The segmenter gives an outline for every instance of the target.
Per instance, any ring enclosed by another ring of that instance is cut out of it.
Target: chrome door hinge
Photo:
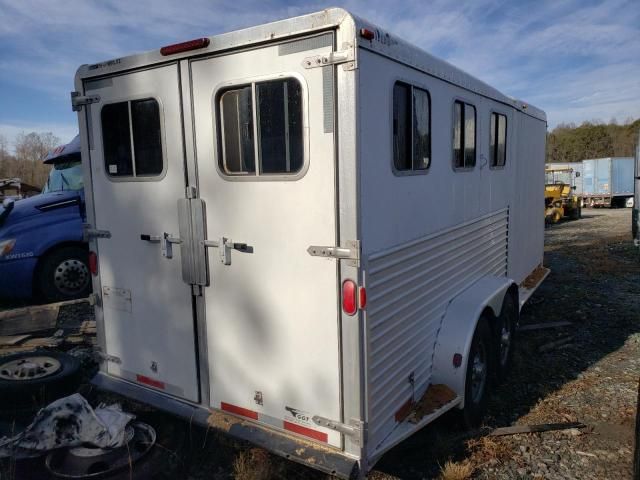
[[[364,424],[361,420],[351,419],[348,424],[343,423],[316,415],[311,418],[313,422],[318,425],[341,433],[352,438],[353,442],[359,445],[363,445],[364,441]]]
[[[82,96],[79,92],[75,91],[71,93],[72,111],[79,111],[83,106],[99,102],[101,97],[98,95],[94,95]]]
[[[348,260],[348,265],[358,267],[360,264],[360,243],[359,239],[354,241],[347,241],[345,247],[331,246],[315,246],[313,245],[308,247],[307,251],[311,256],[315,256],[332,258]]]
[[[95,293],[91,293],[87,298],[90,306],[100,306],[100,297]]]
[[[331,65],[336,65],[343,64],[343,70],[352,70],[356,69],[355,49],[353,46],[349,46],[341,51],[335,51],[328,54],[310,56],[303,59],[302,65],[305,69],[309,69]]]
[[[94,349],[95,353],[98,358],[100,362],[109,362],[117,364],[122,364],[122,360],[119,357],[107,354],[103,352],[98,348]]]
[[[93,229],[90,224],[85,223],[83,226],[83,241],[87,242],[94,238],[111,238],[111,234],[108,230],[103,230]]]

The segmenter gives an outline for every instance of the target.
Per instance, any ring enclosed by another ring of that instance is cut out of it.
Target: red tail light
[[[342,290],[342,307],[344,312],[349,315],[354,315],[357,310],[357,286],[354,281],[350,280],[343,281]]]
[[[365,287],[360,287],[359,290],[359,305],[358,305],[360,309],[364,309],[366,306],[367,300],[367,296]]]
[[[89,268],[90,272],[95,276],[98,272],[98,268],[97,255],[95,252],[91,251],[90,250],[88,260]]]
[[[166,56],[183,52],[207,47],[210,42],[209,38],[200,38],[192,40],[163,47],[160,50],[161,55]]]

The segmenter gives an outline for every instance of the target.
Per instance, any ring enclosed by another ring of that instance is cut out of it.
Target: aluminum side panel
[[[366,312],[368,339],[369,424],[369,442],[374,447],[380,444],[396,425],[395,414],[409,399],[418,400],[431,381],[433,355],[438,333],[447,305],[454,297],[480,278],[486,275],[505,276],[507,268],[508,210],[503,209],[438,233],[380,252],[369,255],[367,264],[368,304]]]

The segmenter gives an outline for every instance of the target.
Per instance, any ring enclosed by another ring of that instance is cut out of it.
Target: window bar
[[[283,84],[283,91],[284,99],[283,97],[284,109],[284,120],[285,142],[285,155],[286,163],[285,170],[288,174],[291,170],[290,145],[289,117],[288,102],[288,84],[286,79]]]
[[[131,153],[132,167],[132,176],[136,178],[136,170],[135,153],[133,133],[132,111],[131,106],[133,102],[127,101],[128,109],[129,131],[130,135]]]
[[[242,122],[240,99],[241,97],[240,90],[232,92],[235,103],[235,114],[237,125],[236,125],[238,148],[238,164],[240,173],[245,173],[244,153],[243,138],[244,126]],[[226,156],[224,160],[227,171],[230,171],[226,163]],[[223,149],[225,148],[224,135],[224,129],[223,132]],[[223,110],[222,121],[224,125],[224,111]],[[224,109],[224,102],[223,107]]]
[[[226,156],[226,145],[225,138],[226,140],[224,122],[225,117],[224,108],[224,103],[223,99],[225,94],[222,94],[219,99],[220,113],[219,125],[220,125],[220,135],[222,147],[222,161],[225,172],[229,173]]]
[[[260,176],[262,167],[262,163],[260,153],[261,144],[260,131],[258,124],[259,119],[258,112],[257,93],[256,86],[255,82],[251,84],[252,94],[252,115],[253,119],[254,147],[254,155],[255,175]]]
[[[407,120],[410,132],[410,147],[409,151],[410,157],[410,171],[415,171],[414,138],[414,97],[413,86],[409,86],[409,90],[408,109],[407,107],[408,118],[404,118],[406,122]]]

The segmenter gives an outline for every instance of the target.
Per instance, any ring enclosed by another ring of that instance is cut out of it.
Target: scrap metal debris
[[[542,345],[538,348],[538,352],[543,353],[557,348],[569,343],[573,340],[573,336],[568,336]]]
[[[563,423],[530,425],[518,425],[494,429],[488,436],[500,436],[527,433],[537,433],[558,430],[577,429],[586,428],[586,425],[580,422],[565,422]]]
[[[0,438],[0,458],[10,457],[23,458],[41,454],[57,448],[90,445],[100,448],[116,448],[122,446],[126,443],[125,432],[127,424],[134,419],[135,415],[123,412],[119,404],[107,405],[101,405],[94,410],[82,395],[77,393],[55,401],[39,411],[34,420],[24,431],[11,438],[5,437]]]
[[[530,331],[544,329],[555,328],[559,328],[567,326],[572,326],[574,323],[567,321],[560,321],[558,322],[551,322],[531,324],[527,325],[523,325],[519,327],[519,331]]]

